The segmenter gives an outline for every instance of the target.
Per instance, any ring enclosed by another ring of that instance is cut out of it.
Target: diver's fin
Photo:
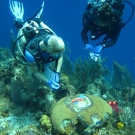
[[[42,14],[44,7],[44,2],[43,0],[41,8],[37,15],[36,14],[36,18],[39,18]]]
[[[13,15],[14,15],[16,19],[20,19],[23,20],[24,11],[23,4],[23,3],[16,1],[9,0],[10,9]]]

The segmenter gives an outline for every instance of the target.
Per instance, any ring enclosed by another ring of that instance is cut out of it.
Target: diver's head
[[[95,24],[101,27],[105,27],[110,25],[112,23],[113,19],[113,12],[110,4],[106,3],[102,3],[101,5],[97,7],[97,10],[94,21]]]
[[[42,40],[44,41],[41,41],[42,50],[47,52],[48,53],[52,54],[62,52],[65,50],[65,45],[63,40],[61,40],[63,39],[55,35],[49,35]]]

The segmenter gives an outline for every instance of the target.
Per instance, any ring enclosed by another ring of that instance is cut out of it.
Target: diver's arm
[[[112,40],[112,39],[108,41],[103,44],[103,48],[105,48],[113,46],[115,44],[117,40]]]
[[[29,51],[25,50],[25,57],[26,61],[30,64],[34,64],[36,65],[30,66],[30,70],[31,69],[33,75],[38,79],[44,83],[46,84],[48,80],[47,79],[44,75],[40,72],[36,62],[35,63],[35,58],[34,57]]]
[[[88,44],[89,44],[88,35],[87,35],[90,28],[91,26],[92,28],[93,22],[93,15],[90,15],[90,9],[92,8],[91,4],[88,4],[85,10],[82,21],[83,27],[82,31],[81,32],[81,36],[83,41],[85,45]]]
[[[57,69],[56,67],[56,72],[60,73],[63,62],[63,55],[61,53],[61,56],[58,60]]]
[[[121,29],[117,29],[117,32],[116,30],[111,33],[111,36],[109,36],[110,40],[106,41],[108,42],[103,43],[103,48],[106,48],[114,45],[117,41],[121,31]]]
[[[84,13],[83,14],[82,23],[84,27],[86,23],[86,21],[87,21],[93,17],[93,14],[91,14],[92,7],[91,4],[88,4],[85,9]],[[93,19],[92,20],[93,22]]]
[[[32,66],[30,67],[33,73],[33,74],[37,79],[46,84],[48,80],[41,72],[39,72],[38,68],[35,64],[35,66]]]
[[[88,44],[89,44],[88,38],[87,34],[89,30],[88,29],[88,28],[84,26],[81,32],[81,37],[85,45]]]
[[[87,16],[87,15],[90,11],[91,8],[92,10],[92,5],[90,4],[88,4],[85,9],[83,16],[83,17]]]

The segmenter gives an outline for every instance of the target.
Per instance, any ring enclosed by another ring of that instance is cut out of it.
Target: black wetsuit
[[[89,44],[88,35],[87,35],[89,31],[91,33],[91,37],[93,35],[96,37],[94,38],[90,38],[91,40],[95,40],[99,38],[103,35],[105,35],[104,39],[100,43],[101,45],[102,43],[104,48],[109,47],[115,44],[119,36],[121,29],[122,28],[124,24],[121,17],[120,18],[121,11],[117,10],[115,10],[116,14],[116,15],[113,22],[108,26],[104,27],[101,27],[97,25],[93,22],[95,18],[95,11],[92,7],[91,5],[88,5],[85,10],[83,17],[82,24],[83,22],[83,28],[81,32],[81,36],[83,41],[85,45],[88,44]],[[116,21],[115,19],[116,17]]]

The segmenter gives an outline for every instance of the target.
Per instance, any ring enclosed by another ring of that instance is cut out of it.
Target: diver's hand
[[[94,47],[92,45],[88,44],[87,43],[85,49],[88,50],[94,49]]]
[[[48,85],[50,89],[55,90],[59,89],[60,87],[60,85],[56,82],[49,80],[47,81],[47,85]]]
[[[85,49],[90,51],[93,55],[96,54],[95,49],[92,45],[88,44],[87,43]]]
[[[99,45],[94,48],[92,45],[88,44],[86,44],[86,48],[84,49],[90,50],[89,55],[90,53],[90,58],[95,61],[100,61],[101,57],[100,58],[100,54],[99,54],[103,47]]]
[[[90,44],[86,44],[86,48],[84,49],[89,50],[92,52],[92,53],[96,55],[100,53],[103,48],[103,46],[101,45],[96,46],[95,48],[91,45]]]
[[[96,46],[94,50],[96,54],[97,53],[100,53],[103,48],[103,46],[101,45],[97,45],[99,46]]]

